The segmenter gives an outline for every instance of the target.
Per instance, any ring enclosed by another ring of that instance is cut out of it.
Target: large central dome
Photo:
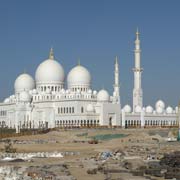
[[[63,67],[55,60],[54,59],[53,50],[51,49],[49,57],[50,58],[46,60],[39,65],[36,71],[35,76],[37,86],[48,85],[60,85],[64,84],[64,77],[65,79],[64,71]]]
[[[85,90],[85,91],[90,88],[91,80],[91,76],[88,70],[84,67],[79,64],[73,68],[69,73],[67,77],[68,87],[70,89],[77,90],[75,89]]]

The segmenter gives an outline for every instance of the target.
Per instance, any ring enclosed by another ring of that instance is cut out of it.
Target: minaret
[[[136,32],[135,48],[134,53],[135,63],[135,67],[133,68],[134,74],[134,81],[133,98],[133,111],[135,111],[135,107],[138,106],[142,107],[143,105],[143,94],[141,86],[141,76],[143,69],[141,67],[141,59],[140,55],[141,57],[140,41],[139,37],[140,33],[139,34],[138,28]]]
[[[113,95],[115,99],[115,102],[118,104],[120,104],[120,96],[119,89],[120,91],[119,78],[119,69],[118,58],[116,55],[115,59],[115,63],[114,76],[114,91]]]

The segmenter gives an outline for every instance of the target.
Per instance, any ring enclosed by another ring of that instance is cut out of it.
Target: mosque
[[[91,75],[87,68],[79,64],[70,70],[66,80],[64,70],[61,64],[54,59],[53,49],[50,50],[49,58],[41,63],[38,67],[35,74],[35,80],[27,73],[20,74],[15,81],[14,86],[14,94],[8,97],[2,102],[0,104],[0,128],[15,128],[17,133],[22,129],[34,129],[53,128],[92,127],[111,127],[134,128],[163,127],[178,127],[178,107],[173,108],[169,106],[165,108],[165,103],[161,100],[157,101],[154,108],[148,104],[147,108],[143,106],[143,91],[141,85],[141,78],[142,74],[141,59],[140,36],[138,30],[136,33],[134,54],[135,66],[133,69],[134,75],[133,106],[126,105],[121,109],[120,92],[118,57],[115,58],[114,73],[114,89],[112,95],[109,94],[107,90],[103,89],[99,91],[93,90],[91,87]]]

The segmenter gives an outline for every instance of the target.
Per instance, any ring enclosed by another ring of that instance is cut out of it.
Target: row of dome
[[[36,89],[38,86],[47,85],[57,85],[63,87],[64,85],[65,75],[64,70],[61,64],[55,60],[54,59],[53,50],[51,49],[50,53],[49,58],[41,63],[38,67],[35,74],[36,85]],[[70,89],[74,87],[84,87],[89,88],[91,83],[91,76],[88,70],[79,63],[78,65],[71,69],[72,70],[68,73],[67,80],[68,89]],[[19,75],[15,81],[14,88],[15,88],[15,92],[20,92],[25,90],[27,91],[31,90],[35,88],[35,83],[34,79],[28,74],[24,73],[20,75]]]
[[[162,100],[158,100],[155,105],[156,112],[159,114],[161,114],[165,112],[168,114],[170,114],[174,113],[174,112],[173,108],[169,106],[165,109],[165,104]],[[152,114],[154,111],[153,107],[149,105],[149,106],[146,107],[145,110],[146,113]],[[123,109],[124,109],[125,113],[131,113],[132,111],[131,107],[129,105],[125,105]],[[136,106],[135,108],[135,112],[138,113],[139,113],[143,110],[142,109],[140,106]]]
[[[37,90],[35,89],[31,90],[29,92],[25,91],[21,91],[21,92],[15,95],[11,95],[10,97],[5,99],[4,102],[4,103],[8,103],[17,101],[22,102],[31,102],[32,98],[32,96],[37,94]],[[109,93],[105,90],[104,89],[100,90],[97,94],[97,91],[95,91],[89,90],[89,93],[93,94],[97,99],[98,102],[108,102],[110,99]],[[68,90],[68,92],[63,89],[64,90],[62,94],[66,94],[66,96],[69,92]],[[41,94],[42,96],[45,94]]]

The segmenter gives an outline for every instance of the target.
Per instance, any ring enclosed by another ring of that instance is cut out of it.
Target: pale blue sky
[[[13,93],[14,87],[14,82],[17,76],[25,70],[34,77],[35,70],[42,61],[48,57],[50,47],[53,46],[56,58],[63,66],[67,74],[72,67],[77,64],[77,60],[80,56],[82,66],[83,65],[88,68],[92,75],[92,80],[93,88],[99,90],[103,85],[111,94],[113,85],[114,56],[118,55],[120,64],[121,98],[123,104],[132,103],[133,77],[132,69],[134,64],[134,59],[133,52],[136,27],[138,26],[141,34],[142,61],[143,73],[143,81],[144,105],[154,104],[157,99],[163,99],[167,105],[176,105],[180,98],[180,19],[180,0],[145,0],[76,0],[0,0],[0,96],[1,100]]]

